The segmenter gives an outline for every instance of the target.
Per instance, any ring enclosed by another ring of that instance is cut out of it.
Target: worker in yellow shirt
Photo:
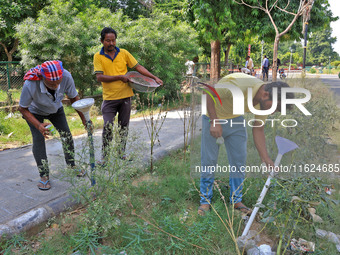
[[[128,84],[129,79],[126,75],[127,71],[127,67],[134,68],[140,73],[155,80],[158,84],[163,85],[163,81],[151,73],[144,67],[137,62],[137,61],[127,50],[116,47],[117,34],[115,30],[109,27],[105,27],[101,32],[101,42],[103,45],[102,49],[94,55],[94,70],[97,80],[103,85],[103,101],[101,109],[103,115],[104,123],[102,138],[102,163],[105,164],[105,159],[109,149],[109,145],[113,138],[113,131],[112,129],[115,116],[118,112],[118,123],[120,130],[121,141],[120,150],[120,156],[122,159],[126,159],[125,151],[131,108],[131,98],[134,94],[131,87]]]

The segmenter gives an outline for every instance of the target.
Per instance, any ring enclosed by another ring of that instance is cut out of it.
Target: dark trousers
[[[51,122],[59,133],[61,137],[66,164],[72,167],[75,165],[74,160],[74,145],[72,135],[69,128],[64,111],[63,107],[60,107],[56,113],[45,116],[33,114],[38,121],[43,123],[46,118]],[[33,146],[32,151],[41,177],[45,176],[49,176],[49,170],[46,151],[45,139],[41,132],[37,129],[30,123],[26,120],[30,128],[32,134],[33,142]]]
[[[268,81],[268,77],[269,67],[263,67],[262,74],[263,72],[263,82],[265,79],[265,75],[267,77],[267,81]]]
[[[102,136],[102,158],[106,158],[109,148],[109,146],[113,138],[113,123],[116,115],[118,112],[118,124],[120,140],[119,149],[120,154],[123,155],[125,151],[128,132],[128,128],[130,119],[131,105],[131,97],[117,100],[104,100],[102,104],[101,110],[103,115],[104,122],[104,126]]]

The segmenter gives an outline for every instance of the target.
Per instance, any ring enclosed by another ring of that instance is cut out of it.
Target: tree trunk
[[[280,37],[278,36],[275,37],[273,52],[273,57],[272,74],[272,81],[276,81],[277,79],[277,61],[278,49]]]
[[[6,60],[11,62],[13,59],[12,54],[13,56],[13,54],[17,49],[19,42],[18,38],[17,40],[16,38],[13,45],[13,47],[9,52],[7,47],[4,43],[0,42],[0,46],[1,44],[2,46],[3,47],[6,54],[8,60]]]
[[[216,41],[211,41],[211,55],[210,74],[210,80],[212,83],[216,83],[218,80],[220,76],[220,41],[218,40]]]

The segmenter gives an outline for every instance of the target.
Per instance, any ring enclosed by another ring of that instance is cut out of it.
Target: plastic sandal
[[[42,190],[48,190],[52,187],[50,186],[51,187],[46,187],[46,186],[49,182],[49,180],[46,180],[44,183],[41,179],[39,182],[40,183],[42,183],[45,187],[46,188],[38,186],[39,189]]]
[[[79,169],[75,169],[76,174],[77,172],[77,177],[84,177],[86,174],[86,170]]]

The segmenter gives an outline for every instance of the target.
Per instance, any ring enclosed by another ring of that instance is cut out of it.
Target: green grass
[[[97,236],[98,246],[97,254],[116,254],[124,250],[129,254],[228,254],[232,255],[236,254],[234,243],[218,216],[213,212],[208,213],[206,217],[198,217],[197,212],[197,207],[199,203],[199,195],[195,187],[199,188],[199,179],[191,179],[189,170],[190,160],[183,161],[183,151],[179,150],[155,163],[154,173],[149,173],[147,169],[142,169],[133,177],[128,178],[124,177],[124,184],[119,189],[118,195],[124,194],[130,199],[112,215],[105,215],[113,221],[119,220],[119,224],[109,230],[103,235],[93,232],[90,225],[85,224],[82,217],[86,217],[86,209],[80,214],[59,217],[54,223],[60,227],[53,231],[49,228],[41,234],[28,238],[31,242],[39,243],[39,247],[36,251],[26,245],[25,254],[71,254],[77,246],[84,251],[90,246],[90,240]],[[296,230],[293,237],[298,238],[300,237],[310,241],[316,242],[316,254],[336,254],[335,245],[327,241],[315,238],[314,231],[314,226],[309,223],[301,223]],[[314,225],[316,227],[337,233],[340,220],[340,207],[332,202],[328,207],[325,203],[317,207],[317,212],[326,222]],[[245,189],[250,189],[245,196],[245,204],[254,204],[263,186],[263,181],[258,179],[246,179]],[[228,218],[225,207],[217,191],[214,191],[213,204],[223,220]],[[333,186],[338,191],[328,198],[335,200],[340,200],[339,190],[340,186],[336,180],[324,180]],[[235,215],[234,231],[237,237],[241,234],[238,228],[240,220],[239,216]],[[277,234],[276,230],[267,225],[267,235],[274,239]],[[228,197],[230,192],[222,187],[222,195]],[[227,184],[228,179],[220,179]],[[329,221],[328,215],[334,220]]]
[[[228,254],[232,255],[236,254],[234,244],[217,215],[212,212],[203,217],[197,216],[197,209],[199,202],[199,195],[194,186],[189,171],[189,161],[183,161],[182,151],[178,151],[158,162],[155,166],[154,174],[146,173],[147,168],[134,178],[126,181],[123,192],[129,197],[129,202],[123,207],[119,208],[115,215],[106,215],[114,220],[119,219],[120,223],[117,227],[110,230],[99,241],[98,255],[105,251],[111,255],[124,250],[129,254]],[[51,233],[51,228],[38,236],[31,237],[31,240],[40,244],[39,248],[36,252],[28,246],[26,250],[27,254],[70,254],[75,246],[75,236],[85,235],[82,231],[84,224],[79,217],[72,220],[74,229],[62,234],[63,222],[71,221],[61,217],[55,221],[61,228]],[[224,206],[220,200],[216,199],[214,205],[224,218],[226,217]],[[193,182],[199,185],[198,179]],[[235,222],[240,220],[237,216]],[[237,223],[234,230],[237,231]],[[197,245],[203,248],[193,246]]]
[[[11,89],[10,91],[13,102],[18,102],[20,98],[21,92],[21,90],[15,89]],[[2,90],[0,90],[0,102],[9,102],[8,93],[6,89],[6,91]]]

